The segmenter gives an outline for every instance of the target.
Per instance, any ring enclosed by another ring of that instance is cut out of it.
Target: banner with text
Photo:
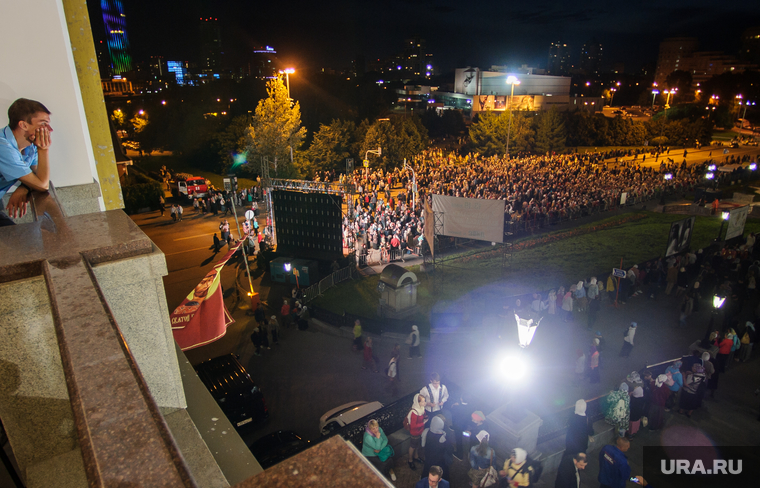
[[[230,249],[224,256],[183,301],[170,315],[172,330],[175,340],[183,351],[193,349],[217,340],[225,335],[228,326],[234,322],[224,303],[223,292],[220,280],[221,270],[242,244],[242,241]]]
[[[443,235],[447,236],[473,239],[501,243],[504,237],[504,222],[505,200],[495,200],[468,198],[462,198],[439,195],[433,195],[433,212],[443,215]]]

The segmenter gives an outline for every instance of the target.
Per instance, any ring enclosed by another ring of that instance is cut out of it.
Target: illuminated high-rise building
[[[555,41],[550,46],[547,68],[547,74],[557,76],[567,75],[570,70],[570,50],[567,44],[560,41]]]
[[[129,44],[126,28],[126,18],[121,0],[101,0],[100,2],[105,29],[106,39],[110,60],[112,74],[117,75],[121,75],[130,71],[133,69],[133,61],[130,53]]]

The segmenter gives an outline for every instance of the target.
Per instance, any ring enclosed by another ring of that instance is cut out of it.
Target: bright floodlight
[[[500,363],[498,370],[502,378],[506,378],[512,381],[520,381],[526,377],[528,370],[527,364],[521,356],[513,353],[505,357]]]
[[[520,83],[520,81],[517,77],[513,76],[508,76],[508,77],[506,80],[506,84],[517,85],[521,84]]]
[[[705,175],[706,179],[714,179],[714,173],[708,173]]]
[[[668,180],[672,179],[673,175],[670,173],[668,173],[664,175],[664,179],[667,180]]]
[[[729,212],[725,211],[723,212],[722,213],[722,219],[725,220],[729,220],[730,214]]]
[[[721,297],[716,295],[713,298],[713,305],[715,309],[720,309],[723,304],[725,300],[725,297]]]
[[[292,268],[292,267],[291,263],[285,263],[284,266],[284,268],[286,272],[290,272]]]
[[[753,171],[757,169],[757,163],[753,163],[755,162],[751,163],[750,162],[749,169]]]
[[[709,171],[715,171],[716,169],[716,165],[712,164],[713,165],[709,165],[708,168]]]
[[[286,68],[288,69],[280,70],[280,73],[288,74],[292,74],[295,73],[295,69],[293,68]]]
[[[520,347],[524,348],[528,346],[531,342],[535,333],[536,329],[541,321],[533,323],[535,322],[532,319],[528,320],[520,318],[516,313],[515,318],[517,323],[518,329],[518,335]]]

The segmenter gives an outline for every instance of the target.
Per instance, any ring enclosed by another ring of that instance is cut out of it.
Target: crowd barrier
[[[322,294],[328,289],[343,281],[355,278],[358,273],[355,266],[349,266],[335,271],[315,284],[305,289],[303,293],[305,304],[311,301]]]

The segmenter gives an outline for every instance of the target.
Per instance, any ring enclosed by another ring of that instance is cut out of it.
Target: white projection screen
[[[443,235],[494,242],[503,242],[504,234],[504,222],[505,200],[495,200],[451,197],[439,195],[433,195],[433,210],[436,214],[436,218],[441,220],[443,224]]]
[[[750,208],[748,205],[743,207],[736,208],[729,210],[729,219],[725,239],[726,240],[741,236],[743,235],[746,221]]]

